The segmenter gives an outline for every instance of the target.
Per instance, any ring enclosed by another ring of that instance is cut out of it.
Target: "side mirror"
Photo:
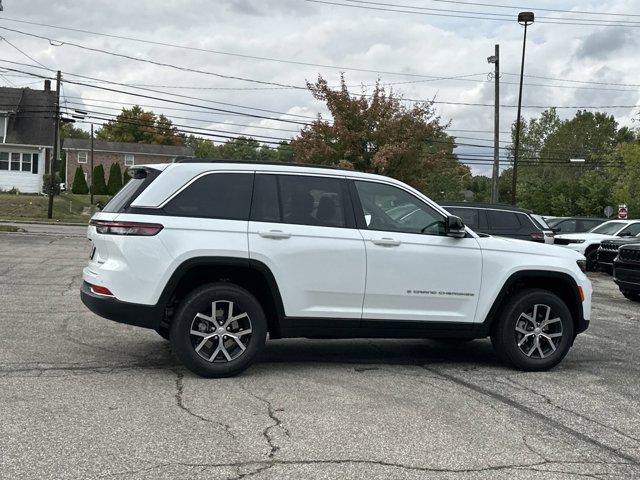
[[[98,211],[101,211],[103,208],[103,206],[100,201],[99,201],[95,203],[95,206]]]
[[[445,223],[445,234],[450,237],[457,238],[463,238],[466,236],[466,232],[464,223],[460,217],[454,216],[447,216]]]
[[[561,232],[561,228],[555,227],[551,227],[550,230],[555,233],[559,233]]]

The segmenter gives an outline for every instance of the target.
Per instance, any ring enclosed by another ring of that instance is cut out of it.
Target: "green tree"
[[[98,164],[100,165],[95,166],[93,170],[92,182],[94,195],[106,195],[108,192],[107,187],[105,181],[105,172],[102,164]]]
[[[540,117],[523,123],[521,134],[521,151],[519,156],[517,197],[519,205],[529,208],[539,213],[555,215],[602,215],[602,209],[612,201],[613,183],[605,164],[614,151],[619,141],[634,140],[634,134],[626,127],[618,129],[618,124],[613,116],[600,112],[578,111],[572,119],[560,120],[553,108],[542,113]],[[584,159],[584,162],[576,163],[569,161],[576,158]],[[515,136],[515,127],[511,131]]]
[[[102,126],[96,133],[96,137],[101,140],[121,142],[125,142],[170,145],[183,145],[185,138],[183,134],[179,133],[177,129],[168,118],[163,115],[157,115],[151,111],[146,111],[136,105],[129,109],[123,108],[122,112],[113,120],[111,120]]]
[[[627,204],[629,213],[629,218],[636,218],[640,217],[640,196],[637,195],[640,190],[640,144],[636,143],[628,143],[619,145],[613,155],[609,156],[610,160],[620,162],[619,165],[610,167],[609,174],[613,181],[613,194],[609,205],[615,206],[622,203]]]
[[[334,121],[329,122],[320,117],[302,130],[298,137],[291,141],[295,160],[301,162],[337,166],[367,172],[383,174],[402,180],[434,198],[459,198],[462,185],[462,176],[470,173],[469,168],[459,162],[453,153],[454,139],[445,133],[446,126],[435,113],[432,102],[415,103],[411,109],[402,103],[402,98],[387,92],[378,83],[371,96],[352,97],[343,76],[340,88],[334,90],[320,77],[315,84],[307,84],[315,99],[325,102]]]
[[[72,193],[77,194],[89,194],[89,189],[85,177],[84,172],[81,166],[76,167],[72,188]]]
[[[108,183],[107,188],[109,195],[114,195],[123,187],[122,172],[120,166],[118,162],[114,162],[110,167]]]

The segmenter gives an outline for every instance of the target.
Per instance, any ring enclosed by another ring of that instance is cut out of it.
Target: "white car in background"
[[[566,247],[584,255],[587,260],[587,270],[592,271],[596,269],[597,263],[597,251],[602,241],[619,237],[634,237],[640,234],[640,220],[611,220],[600,225],[585,233],[569,233],[556,235],[554,239],[554,244]]]

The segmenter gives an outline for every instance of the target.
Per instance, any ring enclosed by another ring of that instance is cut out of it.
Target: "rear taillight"
[[[542,241],[544,240],[544,236],[543,232],[534,232],[530,235],[532,239],[538,241]]]
[[[110,290],[105,287],[94,285],[90,285],[90,288],[92,292],[93,293],[101,295],[113,296],[113,294]]]
[[[92,220],[90,225],[95,227],[98,234],[137,236],[152,236],[158,234],[163,229],[163,225],[157,224],[133,222],[114,221]]]

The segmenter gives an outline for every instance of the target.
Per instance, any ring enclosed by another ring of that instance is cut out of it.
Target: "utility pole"
[[[60,127],[60,99],[61,77],[61,73],[58,69],[56,77],[56,95],[55,106],[54,129],[53,149],[50,164],[49,175],[50,173],[50,180],[48,202],[48,211],[47,218],[51,219],[53,215],[53,204],[56,180],[55,176],[58,162],[59,131]]]
[[[499,45],[495,44],[495,52],[493,56],[488,57],[488,62],[494,64],[495,95],[494,104],[494,157],[491,192],[491,203],[498,203],[499,199],[499,190],[498,186],[499,180],[499,134],[500,124],[499,120],[500,98],[500,88],[499,49]]]
[[[94,203],[94,193],[93,182],[94,160],[94,126],[91,122],[91,140],[90,163],[90,180],[91,182],[89,187],[90,191],[90,204],[93,205]]]
[[[517,166],[519,151],[520,136],[521,116],[521,111],[522,93],[524,69],[526,42],[527,28],[529,24],[534,23],[534,12],[521,12],[518,16],[518,23],[524,26],[524,30],[522,54],[520,77],[519,88],[519,92],[516,124],[514,158],[512,176],[511,202],[514,206],[516,203],[517,173]]]

